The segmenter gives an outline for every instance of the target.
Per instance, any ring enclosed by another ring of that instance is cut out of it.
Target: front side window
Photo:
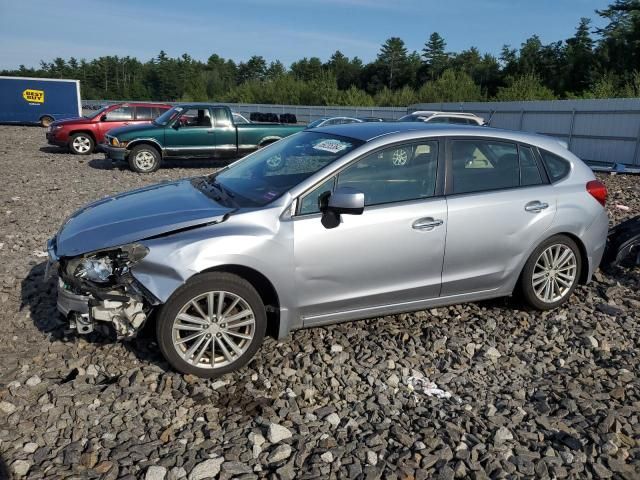
[[[106,121],[122,121],[133,120],[133,108],[128,106],[123,106],[112,110],[106,113]]]
[[[454,124],[468,125],[471,123],[467,118],[455,117],[448,117],[449,123]]]
[[[570,163],[556,155],[544,150],[540,149],[543,163],[552,182],[558,181],[567,176],[570,170]]]
[[[181,116],[179,120],[181,126],[187,128],[192,128],[205,127],[212,128],[212,123],[209,108],[193,108],[185,111]]]
[[[241,206],[262,206],[270,203],[281,195],[309,177],[350,152],[364,143],[356,139],[310,131],[304,131],[285,138],[257,151],[210,178],[212,181],[219,182]]]
[[[215,122],[216,127],[226,127],[231,125],[231,121],[226,110],[223,108],[214,108],[213,111]]]
[[[426,141],[421,143],[390,147],[368,155],[349,166],[337,175],[325,182],[308,194],[302,199],[299,213],[304,214],[319,212],[318,199],[322,193],[344,186],[354,188],[364,193],[366,206],[376,205],[428,198],[435,194],[437,166],[437,154],[438,150],[436,141]]]
[[[451,145],[453,194],[467,193],[516,187],[520,184],[518,149],[516,145],[510,143],[477,139],[479,140],[452,140]]]

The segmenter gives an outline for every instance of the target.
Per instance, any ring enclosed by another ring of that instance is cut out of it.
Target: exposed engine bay
[[[59,276],[58,289],[58,309],[67,315],[71,328],[76,330],[79,334],[90,334],[102,323],[110,324],[119,338],[129,338],[134,337],[146,321],[153,306],[159,303],[130,273],[131,266],[146,256],[148,250],[139,243],[92,253],[68,259],[59,259],[56,264]]]

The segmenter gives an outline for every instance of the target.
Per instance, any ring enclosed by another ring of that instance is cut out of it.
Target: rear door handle
[[[415,221],[412,225],[412,229],[419,230],[428,231],[432,230],[436,227],[443,225],[443,220],[439,219],[435,219],[432,217],[424,217],[426,218],[421,218]]]
[[[524,206],[526,212],[538,213],[545,209],[549,207],[550,206],[546,203],[538,201],[533,201],[528,203]]]

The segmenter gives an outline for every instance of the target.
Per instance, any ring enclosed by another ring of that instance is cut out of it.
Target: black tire
[[[215,378],[240,368],[251,360],[261,345],[265,336],[267,321],[265,308],[260,296],[253,286],[241,277],[232,274],[212,272],[198,275],[179,288],[159,310],[157,318],[156,330],[159,347],[165,358],[174,369],[182,373],[194,375],[205,378]],[[173,340],[174,322],[180,311],[187,303],[198,296],[212,291],[224,291],[241,297],[251,308],[255,322],[253,336],[243,353],[236,358],[229,364],[215,368],[202,368],[185,361],[177,351]]]
[[[80,155],[87,155],[93,153],[95,146],[95,142],[92,136],[86,133],[81,132],[72,135],[69,139],[68,144],[69,151],[73,154]]]
[[[531,306],[539,310],[551,310],[565,303],[572,294],[578,283],[581,275],[582,261],[581,251],[575,242],[570,238],[564,235],[555,235],[541,243],[533,252],[525,265],[521,275],[519,289],[524,300]],[[544,301],[536,293],[533,284],[533,276],[536,269],[536,265],[541,256],[548,248],[554,246],[561,246],[568,247],[572,252],[575,258],[575,274],[571,283],[570,287],[563,287],[568,289],[562,293],[562,296],[555,301]]]
[[[45,128],[52,124],[54,120],[51,116],[50,116],[46,115],[40,118],[40,126],[45,127]]]
[[[138,173],[151,173],[155,171],[160,167],[161,161],[161,153],[154,147],[147,144],[140,144],[131,149],[128,158],[128,162],[131,169],[132,170]]]

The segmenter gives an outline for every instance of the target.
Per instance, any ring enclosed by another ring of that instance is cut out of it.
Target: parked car
[[[97,145],[103,142],[106,132],[114,128],[130,125],[138,125],[147,124],[159,115],[170,109],[170,105],[151,103],[120,103],[106,106],[86,116],[56,121],[51,124],[47,129],[46,137],[49,144],[68,148],[71,153],[85,155],[92,153]]]
[[[135,335],[154,311],[159,348],[175,370],[210,378],[236,369],[252,358],[267,332],[280,339],[296,329],[398,313],[521,293],[525,301],[537,309],[549,310],[565,303],[578,283],[588,282],[602,257],[607,236],[606,189],[583,162],[551,138],[515,131],[402,123],[361,123],[311,129],[286,138],[208,176],[150,186],[95,202],[73,214],[48,243],[50,266],[59,273],[58,307],[80,334],[91,332],[97,324],[110,324],[122,338]],[[274,156],[281,160],[276,172],[269,165]]]
[[[252,123],[251,121],[246,119],[242,114],[234,112],[232,112],[233,121],[236,125],[241,124],[245,124]]]
[[[403,122],[419,122],[438,123],[480,126],[486,126],[487,124],[483,118],[472,113],[456,112],[423,111],[422,111],[417,111],[398,119],[398,121]]]
[[[38,124],[44,127],[48,126],[55,120],[80,116],[82,111],[80,96],[80,80],[19,77],[12,77],[0,76],[0,123],[9,123]]]
[[[363,120],[352,117],[323,117],[312,122],[307,125],[307,128],[314,128],[335,125],[354,123],[361,123],[365,121]]]
[[[128,161],[131,169],[140,173],[149,173],[159,168],[163,159],[206,158],[232,159],[246,154],[302,130],[302,126],[276,124],[264,124],[250,123],[236,124],[233,119],[231,110],[226,106],[205,104],[186,104],[171,108],[148,125],[122,127],[110,131],[101,147],[106,153],[107,158],[117,161]]]

